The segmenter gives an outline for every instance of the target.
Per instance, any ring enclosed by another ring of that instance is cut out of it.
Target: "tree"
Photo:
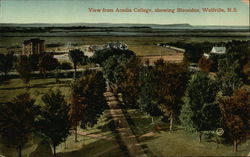
[[[208,42],[204,42],[202,43],[190,43],[186,44],[182,43],[184,44],[183,46],[185,49],[184,57],[186,58],[183,58],[189,62],[192,62],[197,63],[202,56],[204,52],[208,52],[212,49],[212,45],[214,44]]]
[[[119,76],[121,75],[122,71],[121,67],[118,65],[120,65],[118,61],[118,56],[112,56],[108,58],[103,64],[103,70],[105,78],[111,83],[111,86],[117,83],[120,78]],[[120,56],[120,60],[124,59],[123,56]]]
[[[102,66],[103,66],[103,63],[112,56],[120,56],[122,55],[127,58],[135,57],[135,53],[133,51],[129,50],[118,49],[110,48],[106,48],[104,49],[103,49],[96,51],[92,57],[91,56],[91,61]]]
[[[226,53],[226,58],[231,62],[236,61],[234,60],[239,60],[240,67],[241,67],[240,69],[242,70],[242,67],[249,61],[250,57],[250,48],[249,46],[250,42],[249,40],[247,41],[234,41],[227,43],[228,53]]]
[[[139,97],[139,105],[141,109],[147,113],[152,116],[152,122],[154,116],[160,116],[162,113],[159,107],[156,98],[157,100],[157,93],[158,95],[157,87],[156,85],[158,80],[157,80],[155,76],[155,72],[152,66],[143,66],[140,72],[139,82],[140,80]]]
[[[105,98],[103,95],[104,91],[105,93],[105,88],[106,84],[101,72],[90,71],[86,71],[84,75],[79,79],[74,82],[71,87],[71,97],[70,101],[71,103],[69,115],[70,116],[71,126],[74,128],[75,132],[75,142],[77,142],[77,129],[79,122],[81,122],[81,126],[84,127],[89,124],[92,126],[96,123],[98,118],[103,111],[107,108],[107,106]]]
[[[41,58],[39,62],[39,65],[38,65],[40,73],[45,77],[46,77],[48,71],[52,71],[56,69],[59,65],[59,63],[57,59],[52,56],[54,55],[50,54],[47,54],[42,57]]]
[[[134,106],[138,103],[137,102],[139,91],[139,76],[140,64],[141,66],[140,60],[134,57],[129,58],[124,55],[117,56],[115,55],[110,57],[103,63],[103,69],[105,76],[109,82],[112,89],[114,93],[121,92],[122,94],[124,104],[128,106]]]
[[[170,127],[169,125],[170,131],[171,131],[173,127],[173,122],[179,115],[182,102],[182,98],[184,95],[186,89],[186,85],[188,80],[188,66],[184,63],[166,63],[162,60],[158,60],[155,64],[156,87],[157,89],[157,101],[159,105],[159,106],[164,114],[169,117],[170,121]]]
[[[27,84],[28,84],[31,78],[31,72],[32,70],[31,65],[29,61],[27,56],[20,56],[17,61],[16,68],[17,72],[19,73],[20,77],[26,85]]]
[[[210,59],[203,57],[199,60],[198,65],[201,70],[201,71],[206,72],[210,72],[213,64],[213,60],[212,62]]]
[[[84,103],[84,97],[81,97],[81,94],[76,92],[77,91],[72,90],[70,101],[70,106],[69,117],[71,124],[72,128],[73,127],[75,131],[75,142],[77,142],[77,128],[79,124],[79,122],[83,119],[84,113],[86,106]],[[79,86],[75,84],[74,86]],[[76,88],[78,87],[74,87],[72,88]]]
[[[224,96],[228,96],[232,95],[233,91],[237,89],[243,84],[242,79],[240,76],[241,75],[240,72],[241,71],[240,69],[239,60],[236,60],[232,62],[226,58],[224,59],[219,60],[218,71],[218,73],[217,74],[220,87],[221,90]]]
[[[124,81],[125,68],[129,61],[129,57],[128,59],[125,55],[118,56],[116,55],[112,55],[114,56],[110,56],[102,65],[103,65],[103,70],[105,78],[108,80],[111,87],[114,93],[117,93],[118,91],[118,84],[119,84]]]
[[[75,50],[70,50],[68,55],[69,55],[70,60],[71,60],[74,65],[74,69],[75,71],[74,75],[74,79],[76,79],[76,75],[77,65],[82,64],[82,65],[86,64],[86,61],[88,57],[84,55],[84,52],[79,49],[73,49]]]
[[[220,114],[219,106],[216,102],[216,97],[218,90],[217,86],[216,81],[211,78],[210,77],[207,73],[201,72],[197,72],[199,73],[194,74],[189,82],[185,95],[184,101],[184,105],[182,106],[180,118],[183,126],[184,126],[186,130],[199,132],[199,138],[201,142],[201,140],[203,131],[213,130],[217,128],[218,128],[220,120],[221,115]]]
[[[14,60],[14,53],[12,52],[10,53],[4,54],[0,54],[0,71],[4,73],[5,75],[6,78],[9,71],[10,71],[13,66]]]
[[[50,91],[42,97],[43,104],[41,108],[40,118],[37,122],[37,130],[42,134],[48,138],[53,148],[53,153],[55,157],[56,155],[56,148],[60,143],[64,142],[69,134],[70,124],[69,117],[68,112],[69,114],[69,108],[70,106],[65,102],[64,97],[59,90],[55,91]]]
[[[227,53],[226,53],[225,57],[231,65],[232,64],[238,60],[238,69],[237,73],[244,83],[247,83],[248,79],[247,75],[244,72],[244,65],[245,65],[249,62],[250,58],[250,46],[249,48],[250,41],[238,41],[234,40],[232,41],[227,43],[226,45],[227,49]]]
[[[125,61],[124,65],[121,65],[124,70],[124,72],[121,76],[121,81],[116,85],[118,85],[118,89],[122,94],[123,103],[127,106],[136,107],[138,107],[138,103],[139,91],[139,72],[141,68],[141,62],[139,59],[131,57],[133,58],[129,59],[127,63]]]
[[[28,57],[29,59],[29,61],[31,65],[32,70],[35,71],[39,69],[39,62],[43,56],[45,54],[33,54]]]
[[[250,126],[250,120],[249,122],[250,117],[249,112],[250,114],[250,89],[246,87],[242,87],[239,89],[234,91],[233,95],[230,97],[224,97],[220,98],[219,102],[222,115],[222,120],[224,129],[230,139],[233,140],[234,144],[234,151],[236,152],[239,143],[250,137],[250,132],[249,134]]]
[[[17,96],[10,102],[8,102],[5,104],[1,104],[0,107],[0,132],[5,142],[6,140],[6,144],[16,146],[18,150],[19,157],[23,156],[22,155],[22,148],[27,141],[30,135],[34,129],[35,118],[36,118],[39,112],[39,107],[34,105],[35,100],[31,99],[29,94],[28,93],[24,93]]]
[[[105,80],[101,72],[93,71],[86,71],[85,74],[72,85],[72,94],[76,95],[77,96],[77,100],[78,101],[71,105],[76,106],[75,108],[80,108],[80,112],[76,112],[75,111],[76,115],[70,115],[77,118],[74,119],[78,119],[79,114],[80,115],[79,119],[81,119],[81,126],[84,127],[88,124],[92,126],[96,123],[98,118],[107,107],[106,100],[103,94],[106,90],[106,85]]]

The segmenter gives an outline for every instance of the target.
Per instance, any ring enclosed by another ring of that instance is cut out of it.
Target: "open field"
[[[168,131],[168,123],[159,122],[156,118],[155,124],[159,124],[161,126],[159,130],[155,129],[155,125],[152,125],[151,121],[151,117],[144,113],[134,109],[127,111],[127,116],[129,117],[131,126],[132,126],[134,132],[142,143],[145,149],[149,156],[157,156],[161,157],[168,156],[245,156],[249,153],[250,141],[249,140],[243,144],[239,145],[239,150],[237,153],[233,152],[233,145],[225,144],[226,145],[220,144],[217,149],[215,140],[208,140],[204,138],[200,144],[199,142],[198,135],[194,134],[190,134],[184,131],[182,127],[176,125],[173,132]]]
[[[60,79],[60,83],[56,83],[56,81],[54,78],[42,79],[32,79],[30,82],[30,86],[31,87],[27,88],[27,85],[23,83],[23,81],[19,78],[15,78],[17,79],[11,79],[1,83],[0,86],[0,103],[2,102],[11,101],[11,99],[17,95],[27,91],[28,92],[30,93],[32,98],[37,99],[36,103],[40,103],[40,96],[46,93],[51,89],[53,90],[60,89],[67,99],[70,93],[69,87],[72,79]]]

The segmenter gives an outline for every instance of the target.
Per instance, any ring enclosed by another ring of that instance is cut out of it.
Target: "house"
[[[103,46],[104,49],[109,48],[113,49],[128,50],[128,46],[124,43],[120,42],[110,42]]]
[[[214,46],[210,52],[211,53],[204,53],[203,56],[207,58],[208,58],[212,55],[221,55],[226,54],[226,47],[222,47]]]
[[[109,42],[106,44],[102,46],[92,45],[91,44],[88,48],[88,52],[89,51],[93,53],[96,53],[94,52],[105,49],[117,49],[124,50],[128,50],[128,46],[124,43],[118,41],[116,42]]]
[[[219,54],[219,55],[227,53],[226,52],[226,48],[224,47],[213,47],[210,53],[213,54]]]
[[[23,42],[23,46],[22,55],[31,56],[29,55],[36,54],[40,54],[45,52],[45,41],[43,40],[38,39],[40,38],[32,38],[34,39],[26,40]]]

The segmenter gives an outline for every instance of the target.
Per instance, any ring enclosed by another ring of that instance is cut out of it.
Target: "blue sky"
[[[125,0],[53,0],[0,0],[1,5],[0,12],[0,23],[141,23],[164,24],[187,23],[194,25],[240,25],[245,26],[249,25],[249,6],[242,1],[244,0]],[[99,9],[106,8],[112,9],[121,8],[140,8],[151,9],[153,10],[157,8],[163,9],[190,8],[198,8],[202,11],[202,8],[223,8],[227,11],[227,8],[237,8],[237,13],[202,13],[204,12],[196,13],[133,13],[92,13],[88,11],[88,8],[95,8]]]

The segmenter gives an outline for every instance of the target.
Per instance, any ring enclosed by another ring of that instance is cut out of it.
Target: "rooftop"
[[[38,38],[31,38],[33,39],[26,40],[22,43],[25,44],[27,44],[31,42],[33,43],[37,43],[44,42],[46,40],[42,40]]]
[[[221,54],[225,54],[226,52],[226,48],[224,47],[220,47],[214,46],[211,51],[210,53]]]

